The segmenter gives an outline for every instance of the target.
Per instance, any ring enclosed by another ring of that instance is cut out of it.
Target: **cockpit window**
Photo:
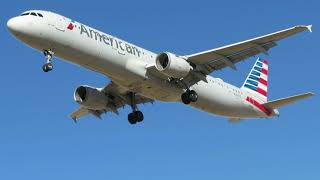
[[[35,16],[42,17],[44,16],[40,13],[31,12],[27,12],[20,15],[21,16],[32,15]]]
[[[26,13],[21,14],[21,16],[25,16],[31,14],[28,12]]]

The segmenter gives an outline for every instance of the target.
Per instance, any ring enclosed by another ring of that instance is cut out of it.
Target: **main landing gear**
[[[181,95],[181,99],[184,104],[190,104],[192,102],[196,102],[198,100],[198,96],[196,92],[197,91],[191,90],[188,89],[186,92]]]
[[[136,124],[138,122],[142,122],[144,118],[144,116],[142,112],[140,111],[133,111],[133,112],[128,114],[128,120],[130,124]]]
[[[44,50],[44,53],[43,51],[45,58],[46,56],[47,63],[42,66],[42,68],[44,72],[48,72],[52,70],[53,68],[53,64],[51,63],[54,53],[53,51],[49,50]]]
[[[130,94],[129,92],[130,102],[131,100],[130,104],[132,109],[132,113],[129,113],[128,116],[128,120],[130,124],[136,124],[138,122],[142,122],[144,118],[144,116],[142,112],[138,110],[135,100],[135,93],[131,92]]]
[[[178,85],[182,88],[186,89],[186,91],[185,92],[181,94],[181,101],[185,104],[190,104],[192,102],[196,102],[198,99],[198,95],[195,90],[190,90],[188,85],[181,80],[182,79],[169,78],[168,80],[169,82],[173,82]]]

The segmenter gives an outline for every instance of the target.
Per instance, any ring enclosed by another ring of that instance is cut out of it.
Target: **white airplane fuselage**
[[[121,86],[149,98],[167,102],[181,102],[181,94],[185,91],[172,83],[154,76],[147,71],[148,66],[155,64],[157,54],[90,27],[77,22],[73,22],[69,18],[47,11],[36,11],[42,13],[44,17],[42,18],[34,16],[20,16],[12,18],[8,22],[8,26],[11,32],[20,40],[32,47],[42,52],[49,49],[53,51],[57,57],[105,75]],[[223,82],[221,79],[210,76],[206,76],[206,81],[200,81],[189,88],[197,92],[198,96],[198,100],[190,105],[203,111],[223,116],[243,118],[271,117],[277,115],[274,111],[267,113],[263,111],[248,101],[249,94],[245,91],[230,84]]]

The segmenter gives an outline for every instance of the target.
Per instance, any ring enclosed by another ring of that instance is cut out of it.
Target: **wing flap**
[[[301,100],[314,95],[314,93],[309,92],[307,93],[301,94],[280,99],[271,101],[263,104],[264,107],[270,109],[275,109],[280,107],[283,106],[293,103],[299,100]]]

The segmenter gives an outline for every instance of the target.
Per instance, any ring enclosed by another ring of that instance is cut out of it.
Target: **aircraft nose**
[[[12,18],[8,20],[7,25],[8,29],[13,33],[15,34],[19,32],[20,30],[21,32],[21,28],[19,27],[20,25],[18,24],[20,24],[17,18],[15,17],[16,18]]]

